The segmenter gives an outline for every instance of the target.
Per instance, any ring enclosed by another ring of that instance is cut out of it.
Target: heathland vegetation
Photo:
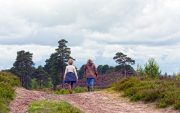
[[[123,95],[130,98],[130,100],[134,101],[155,102],[158,107],[165,107],[172,106],[176,109],[180,109],[180,73],[175,76],[169,76],[166,74],[163,75],[160,70],[160,68],[154,58],[149,59],[147,63],[143,66],[138,65],[136,70],[131,66],[135,64],[135,60],[129,57],[121,52],[117,52],[113,58],[118,65],[117,66],[101,65],[97,66],[97,70],[99,75],[98,79],[96,82],[95,87],[100,88],[106,88],[110,87],[114,90],[118,92],[123,92]],[[33,53],[27,52],[23,50],[17,52],[17,56],[12,68],[3,72],[0,73],[0,112],[4,113],[8,112],[8,106],[9,102],[13,99],[15,95],[13,87],[21,85],[25,88],[29,89],[33,89],[47,91],[51,93],[60,94],[68,94],[68,91],[63,83],[63,74],[69,58],[73,59],[71,55],[71,49],[67,45],[68,42],[63,39],[58,42],[59,45],[46,61],[44,66],[35,67],[33,60]],[[43,110],[47,110],[44,108],[55,109],[51,108],[51,104],[58,106],[60,105],[65,106],[70,110],[74,109],[69,106],[69,104],[62,102],[58,103],[43,101],[30,104],[29,112],[33,112],[35,107],[39,108],[43,107]],[[85,87],[86,85],[86,81],[83,77],[84,71],[84,63],[82,65],[78,71],[79,80],[77,86],[79,86],[74,89],[74,93],[80,93],[88,91]],[[12,73],[6,73],[10,71]],[[43,103],[43,106],[40,104]]]
[[[11,101],[13,100],[15,96],[15,92],[14,87],[18,86],[20,85],[19,80],[16,76],[10,73],[4,72],[0,72],[0,113],[7,113],[9,110],[8,106],[10,102]]]
[[[56,90],[58,85],[63,84],[63,74],[69,58],[73,59],[71,55],[71,50],[67,45],[68,41],[67,41],[63,39],[58,42],[58,46],[55,50],[45,62],[45,65],[36,67],[32,59],[33,59],[33,53],[23,50],[17,52],[17,56],[12,68],[9,70],[5,70],[11,72],[18,76],[20,78],[20,82],[22,86],[28,89],[36,89],[53,88],[53,90]],[[135,64],[135,60],[134,60],[121,52],[117,52],[114,58],[113,59],[119,64],[116,66],[109,66],[108,64],[104,65],[100,65],[96,67],[100,76],[99,77],[107,80],[105,76],[114,72],[120,73],[122,75],[129,76],[135,73],[134,69],[131,65]],[[84,65],[83,63],[81,67],[78,71],[78,75],[80,80],[79,82],[85,84],[85,81],[81,80],[82,78],[83,80],[84,69]],[[109,84],[108,85],[115,81],[114,80],[106,83]],[[101,87],[106,87],[106,84],[103,84],[105,85]]]
[[[120,80],[112,85],[112,89],[118,92],[123,92],[123,96],[128,97],[133,101],[143,101],[147,103],[148,102],[155,102],[157,106],[158,107],[162,108],[172,106],[176,109],[180,109],[180,84],[179,75],[176,77],[164,77],[160,76],[160,72],[158,64],[156,63],[154,59],[149,59],[148,63],[146,64],[144,68],[143,69],[140,65],[139,68],[138,68],[135,76],[124,78]]]

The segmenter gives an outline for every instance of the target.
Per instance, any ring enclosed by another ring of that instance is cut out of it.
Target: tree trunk
[[[127,76],[126,73],[126,65],[124,65],[124,76],[126,77]]]
[[[22,76],[20,76],[20,80],[21,86],[23,86],[22,81]]]
[[[125,77],[127,77],[127,73],[125,68]]]

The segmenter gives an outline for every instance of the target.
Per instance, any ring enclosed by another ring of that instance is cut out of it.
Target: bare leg
[[[72,94],[72,87],[70,83],[69,86],[69,93]]]

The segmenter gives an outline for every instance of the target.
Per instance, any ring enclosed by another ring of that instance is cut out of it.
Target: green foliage
[[[78,71],[78,77],[79,79],[83,79],[84,73],[84,71],[85,65],[82,65]]]
[[[101,74],[105,74],[110,68],[110,66],[106,64],[107,65],[99,65],[97,68],[98,73]]]
[[[8,105],[11,100],[13,100],[14,96],[15,96],[15,92],[13,88],[13,87],[18,86],[19,86],[20,83],[19,82],[18,78],[14,75],[10,73],[6,72],[0,72],[0,113],[8,113],[9,110]]]
[[[9,109],[7,105],[5,104],[3,103],[5,102],[0,101],[0,113],[8,113],[9,111]]]
[[[34,64],[32,60],[32,56],[33,54],[29,52],[25,52],[23,49],[22,51],[18,51],[17,53],[17,57],[15,62],[14,63],[12,68],[11,71],[19,77],[20,77],[21,85],[26,88],[29,89],[30,87],[30,79],[34,71],[34,67],[33,66]]]
[[[76,93],[80,93],[87,92],[87,88],[82,87],[78,86],[74,89],[75,94]]]
[[[153,78],[157,78],[160,74],[161,73],[159,69],[159,67],[155,60],[156,59],[150,58],[146,64],[144,70],[145,74],[150,77]]]
[[[51,80],[48,74],[44,69],[42,66],[40,66],[36,69],[34,66],[34,64],[32,60],[32,58],[33,54],[29,52],[25,52],[23,49],[22,51],[18,51],[17,53],[17,57],[15,62],[14,63],[12,69],[11,67],[11,72],[15,73],[20,79],[22,86],[28,89],[33,89],[48,87],[52,86],[51,84],[50,86]]]
[[[120,52],[116,53],[116,54],[113,58],[116,62],[117,63],[120,65],[130,65],[131,63],[131,65],[135,64],[135,60],[134,60],[129,57],[126,57],[128,56],[122,53],[123,52]]]
[[[55,53],[51,54],[50,58],[46,60],[46,64],[45,64],[44,68],[49,75],[50,75],[52,82],[54,91],[56,89],[56,85],[58,85],[61,81],[62,83],[63,77],[63,76],[66,64],[69,58],[70,58],[74,59],[70,56],[71,52],[70,48],[68,48],[66,44],[69,42],[63,39],[58,42],[59,43],[58,48],[57,48]]]
[[[39,87],[36,79],[34,78],[35,79],[31,79],[31,88],[34,89],[38,89]]]
[[[66,94],[69,94],[69,91],[67,89],[63,88],[61,89],[59,89],[55,91],[55,94],[64,94],[62,95]]]
[[[120,91],[124,92],[124,96],[131,97],[129,98],[133,101],[138,101],[140,100],[146,102],[156,102],[158,107],[163,107],[174,106],[174,108],[179,109],[180,109],[180,88],[180,81],[176,80],[170,79],[161,80],[157,79],[143,77],[142,76],[140,80],[138,77],[132,77],[128,78],[124,78],[117,82],[112,85],[112,88],[116,91]]]
[[[115,61],[115,62],[119,64],[118,68],[119,67],[124,67],[119,69],[123,69],[119,71],[122,71],[126,77],[127,73],[128,74],[128,71],[131,71],[129,72],[131,74],[134,72],[131,70],[135,70],[130,66],[135,64],[135,60],[134,60],[121,52],[118,52],[118,54],[117,52],[113,58]],[[126,69],[129,68],[128,70]]]
[[[174,108],[180,110],[180,100],[177,100],[175,103]]]
[[[137,66],[136,75],[139,76],[144,76],[145,74],[144,70],[141,65],[138,64]]]
[[[80,93],[87,92],[87,88],[82,87],[78,86],[73,89],[73,93]],[[66,94],[69,94],[69,90],[64,88],[54,91],[55,94],[64,94],[62,95]]]
[[[118,90],[116,91],[127,89],[133,87],[137,82],[138,81],[134,78],[133,78],[129,80],[128,78],[124,78],[120,81],[121,85],[119,85],[119,82],[114,83],[113,85],[115,90]]]
[[[14,96],[13,93],[14,95],[14,90],[13,90],[11,85],[6,83],[1,82],[0,85],[1,86],[0,89],[0,97],[5,98],[8,100],[12,100]]]
[[[29,104],[28,113],[83,113],[83,112],[76,108],[72,106],[68,103],[63,101],[59,102],[55,101],[35,101],[37,102],[33,102],[30,106]]]
[[[180,80],[180,74],[179,72],[176,76],[176,79],[179,80]]]
[[[44,70],[42,66],[38,66],[37,70],[36,68],[35,71],[33,74],[33,79],[31,81],[31,88],[34,89],[48,88],[52,87],[51,79],[48,73]]]
[[[10,86],[19,86],[20,85],[19,80],[16,76],[11,73],[7,72],[0,72],[0,83],[10,84]]]

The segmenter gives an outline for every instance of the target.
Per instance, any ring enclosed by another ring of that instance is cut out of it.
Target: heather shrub
[[[0,113],[8,113],[9,112],[9,108],[8,107],[4,102],[0,101]]]
[[[159,107],[164,108],[162,107],[174,106],[175,109],[179,109],[180,101],[180,82],[179,80],[171,79],[166,79],[162,80],[149,78],[146,77],[139,79],[139,77],[130,77],[128,78],[124,78],[113,84],[112,87],[115,91],[122,92],[123,92],[123,96],[129,97],[131,101],[138,101],[140,100],[146,102],[155,102],[157,105]]]
[[[80,93],[87,92],[87,88],[82,87],[78,86],[74,89],[75,94],[76,93]]]
[[[180,110],[180,100],[177,100],[175,103],[174,108]]]
[[[20,84],[19,79],[17,78],[18,77],[13,74],[8,72],[0,72],[0,82],[6,83],[10,85],[11,86],[19,86]]]
[[[55,94],[69,94],[69,91],[67,89],[63,88],[61,89],[59,89],[55,91]]]
[[[78,86],[73,89],[73,93],[80,93],[87,92],[87,89],[83,87]],[[62,88],[57,90],[56,89],[55,94],[69,94],[69,92],[67,88]]]
[[[113,86],[114,90],[119,91],[120,90],[124,90],[132,87],[136,84],[138,83],[137,79],[133,78],[129,79],[130,78],[124,78],[118,82],[114,83]]]
[[[12,100],[14,96],[14,89],[12,88],[13,87],[8,84],[4,83],[1,82],[0,85],[0,98],[6,98],[8,100]]]
[[[14,75],[10,73],[4,72],[0,72],[0,113],[7,113],[9,111],[8,104],[9,104],[12,99],[13,101],[13,99],[15,95],[15,91],[13,87],[18,86],[19,86],[20,83],[18,78]]]

